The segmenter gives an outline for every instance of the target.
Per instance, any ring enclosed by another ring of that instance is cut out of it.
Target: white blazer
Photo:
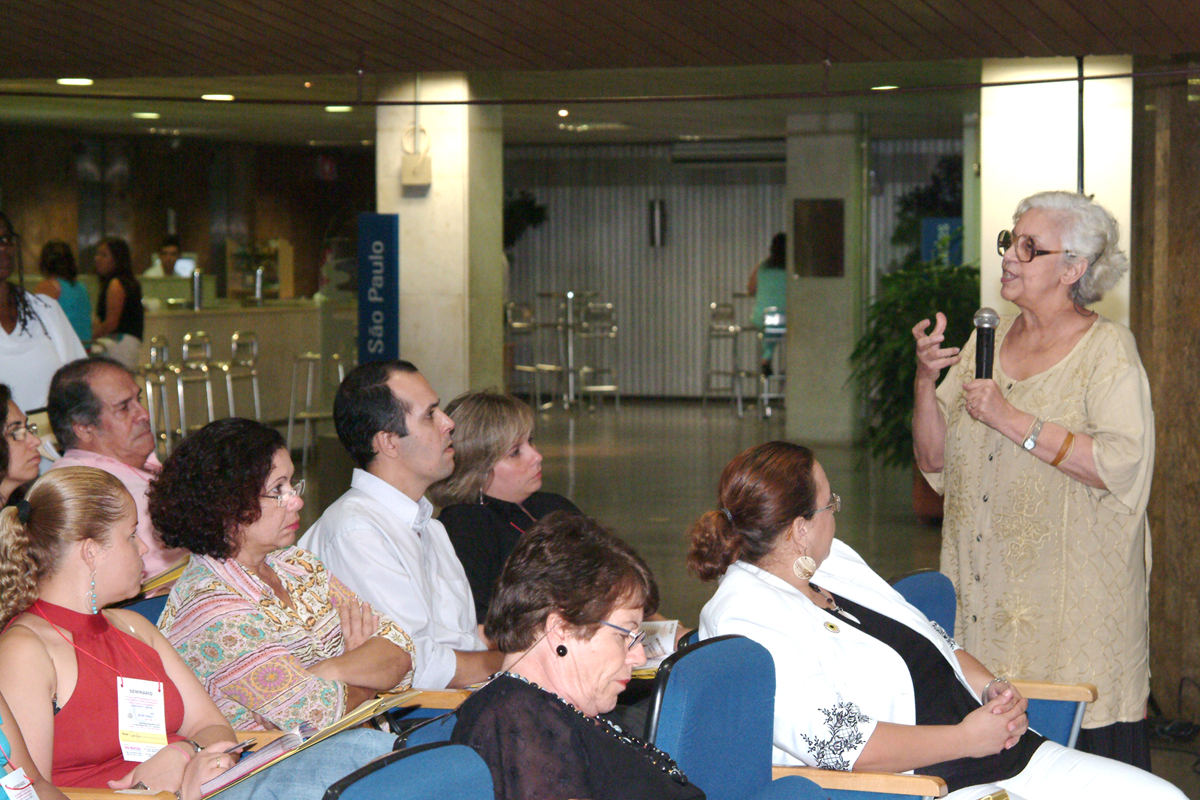
[[[724,574],[717,591],[701,612],[699,631],[700,638],[739,633],[758,642],[770,651],[776,667],[774,763],[851,770],[879,721],[915,725],[915,698],[911,675],[904,661],[894,650],[819,607],[792,585],[746,562],[737,561]],[[834,539],[830,554],[811,580],[823,588],[901,622],[927,638],[941,652],[970,693],[974,695],[953,652],[960,647],[872,571],[851,547]]]

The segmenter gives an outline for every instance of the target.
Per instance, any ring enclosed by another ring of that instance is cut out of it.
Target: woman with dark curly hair
[[[378,692],[406,688],[411,680],[413,647],[408,635],[357,597],[312,554],[295,547],[304,481],[292,485],[293,465],[282,437],[274,429],[251,420],[232,418],[211,423],[178,445],[147,492],[151,517],[166,546],[187,548],[193,555],[169,597],[158,626],[196,673],[235,729],[325,727]]]

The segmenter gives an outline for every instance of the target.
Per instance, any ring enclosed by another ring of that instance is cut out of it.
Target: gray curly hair
[[[1018,205],[1013,217],[1014,223],[1030,209],[1042,209],[1060,214],[1066,221],[1061,237],[1066,256],[1070,259],[1083,258],[1087,260],[1088,267],[1078,281],[1070,287],[1069,293],[1073,301],[1082,306],[1087,306],[1097,302],[1128,272],[1130,265],[1128,257],[1118,246],[1120,225],[1109,211],[1086,196],[1077,193],[1064,191],[1044,191],[1025,198]]]

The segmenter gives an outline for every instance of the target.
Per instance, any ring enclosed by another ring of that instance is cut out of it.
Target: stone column
[[[414,363],[445,401],[470,388],[503,385],[503,292],[505,266],[502,247],[502,215],[503,193],[501,109],[497,106],[475,106],[464,103],[476,96],[477,83],[465,74],[427,74],[416,77],[398,77],[380,90],[380,100],[439,101],[445,105],[380,106],[377,113],[377,211],[400,214],[400,354]],[[413,133],[404,134],[415,120],[426,133],[433,175],[429,187],[401,186],[401,158],[406,145],[413,150]]]
[[[786,436],[803,442],[851,442],[860,413],[856,389],[848,381],[850,370],[848,358],[861,331],[865,261],[862,232],[864,139],[858,117],[852,114],[796,115],[788,118],[786,197],[785,221],[789,236],[788,325],[787,343]],[[793,208],[795,199],[839,199],[844,201],[844,274],[840,277],[794,277],[794,241]]]

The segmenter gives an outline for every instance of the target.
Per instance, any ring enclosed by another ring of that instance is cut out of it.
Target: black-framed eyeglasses
[[[639,631],[630,630],[606,621],[602,621],[602,624],[617,630],[631,639],[627,649],[631,650],[644,640],[646,635],[646,631]]]
[[[39,429],[37,424],[27,421],[24,423],[16,423],[5,432],[5,435],[10,438],[15,442],[21,442],[29,435],[37,436]]]
[[[829,510],[834,514],[838,513],[841,510],[842,504],[840,496],[836,493],[831,493],[831,500],[827,505],[817,509],[813,513],[814,516],[822,511]]]
[[[302,479],[285,491],[282,486],[272,493],[261,495],[262,498],[275,500],[280,508],[284,507],[295,500],[299,500],[303,496],[305,488],[306,481]]]
[[[1001,230],[997,238],[997,249],[999,255],[1004,256],[1007,251],[1015,246],[1014,253],[1020,262],[1027,263],[1040,256],[1063,253],[1068,251],[1062,250],[1047,250],[1037,249],[1032,238],[1027,235],[1021,235],[1014,240],[1012,232],[1008,230]]]

